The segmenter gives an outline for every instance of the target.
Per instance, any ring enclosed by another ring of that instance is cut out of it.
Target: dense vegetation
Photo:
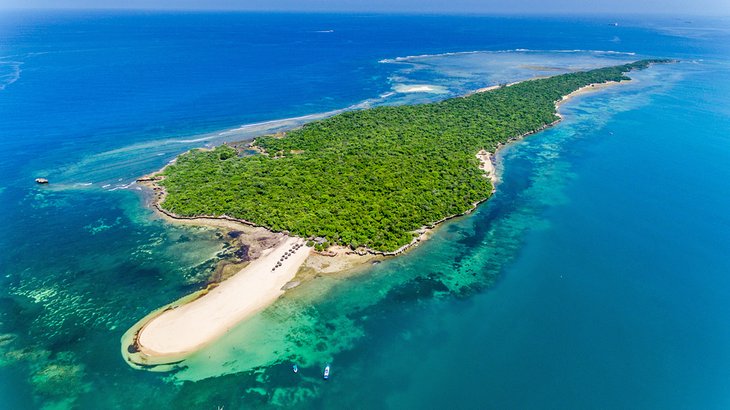
[[[554,103],[564,96],[588,84],[629,79],[624,73],[665,60],[643,60],[634,63],[528,81],[511,86],[435,103],[410,106],[384,107],[348,112],[306,125],[282,136],[264,136],[254,142],[265,154],[242,157],[232,148],[224,145],[211,150],[194,150],[180,156],[175,164],[165,168],[162,184],[169,192],[161,207],[184,216],[226,215],[247,220],[277,231],[287,230],[302,237],[324,237],[331,243],[389,251],[411,242],[415,230],[448,216],[462,213],[491,194],[490,180],[484,177],[475,154],[482,149],[492,152],[509,139],[538,129],[557,120]]]

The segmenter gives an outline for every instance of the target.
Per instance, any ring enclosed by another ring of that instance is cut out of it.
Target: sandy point
[[[288,237],[275,247],[267,251],[236,274],[212,289],[207,289],[185,297],[148,315],[127,331],[122,338],[122,352],[130,365],[142,367],[151,367],[176,363],[221,337],[239,323],[267,307],[283,294],[285,285],[293,279],[309,255],[311,249],[305,245],[305,239]]]
[[[476,154],[477,159],[481,162],[479,168],[484,172],[486,177],[489,178],[492,185],[492,193],[494,193],[496,189],[496,184],[500,181],[496,171],[495,162],[493,154],[483,149]]]

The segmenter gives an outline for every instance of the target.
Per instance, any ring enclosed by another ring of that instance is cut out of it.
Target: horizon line
[[[291,14],[313,14],[386,15],[441,16],[469,16],[478,17],[501,16],[518,17],[563,16],[600,17],[644,17],[648,16],[661,17],[683,17],[724,18],[730,17],[730,14],[709,14],[666,12],[655,12],[635,11],[620,13],[598,11],[594,12],[579,12],[557,11],[550,12],[498,11],[424,11],[402,10],[368,10],[346,9],[341,10],[267,9],[223,8],[175,8],[153,7],[145,8],[137,7],[7,7],[0,7],[0,11],[11,12],[111,12],[167,12],[172,13],[176,12],[187,13],[192,12],[207,13],[224,13]]]

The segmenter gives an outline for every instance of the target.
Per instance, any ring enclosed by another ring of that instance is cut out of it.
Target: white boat
[[[295,363],[292,367],[294,373],[298,373],[298,369],[299,370],[297,365]]]
[[[323,377],[325,380],[329,379],[330,370],[330,366],[331,365],[327,364],[324,370]]]

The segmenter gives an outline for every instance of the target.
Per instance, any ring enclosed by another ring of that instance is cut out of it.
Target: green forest
[[[276,231],[288,231],[300,237],[325,237],[328,243],[384,251],[393,251],[412,241],[416,230],[449,216],[463,213],[491,194],[492,186],[479,167],[477,153],[481,148],[493,153],[499,144],[539,129],[557,120],[555,105],[562,97],[586,85],[628,79],[626,72],[668,60],[642,60],[633,63],[527,81],[481,93],[421,105],[387,106],[348,112],[311,123],[282,135],[258,137],[253,144],[262,154],[243,156],[231,146],[223,145],[211,150],[193,150],[182,155],[162,172],[164,179],[159,182],[168,192],[160,207],[181,216],[229,216],[246,220]]]

